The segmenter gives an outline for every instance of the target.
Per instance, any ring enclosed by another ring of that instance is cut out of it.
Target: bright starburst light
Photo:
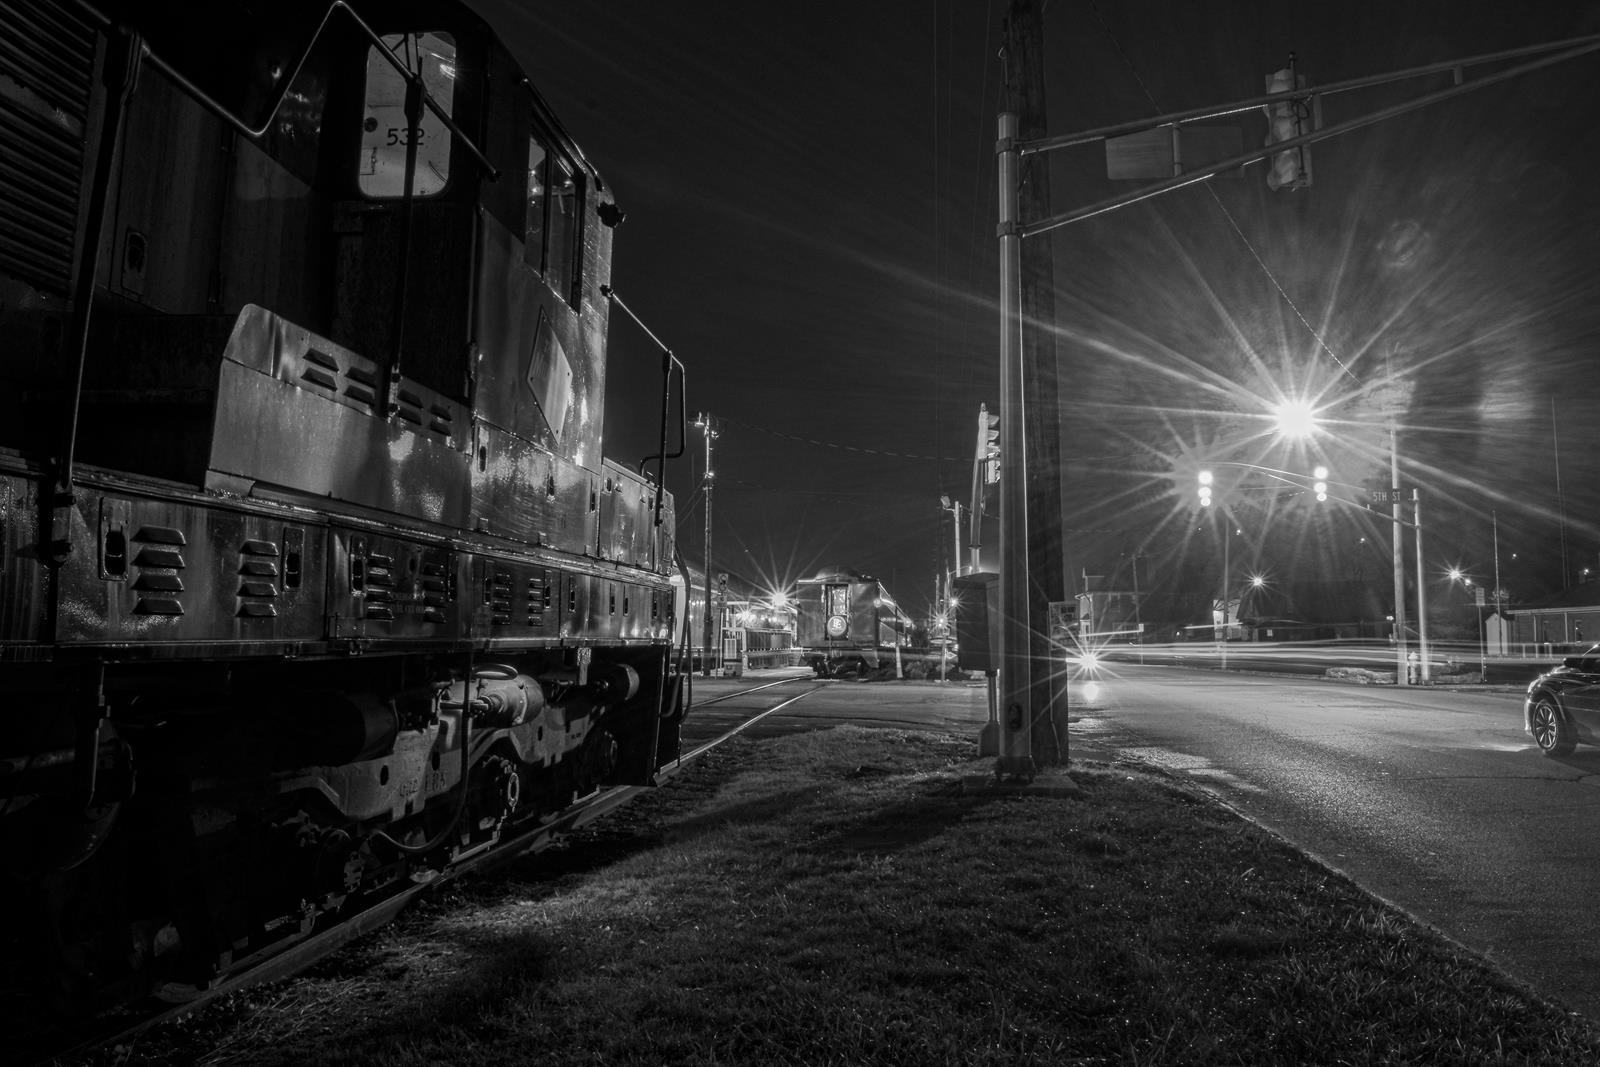
[[[1312,404],[1303,400],[1291,400],[1277,405],[1273,410],[1274,421],[1277,432],[1290,439],[1302,439],[1312,437],[1320,426],[1316,411]]]

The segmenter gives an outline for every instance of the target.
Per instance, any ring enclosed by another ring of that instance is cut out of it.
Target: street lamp
[[[1289,400],[1274,406],[1272,412],[1276,432],[1291,439],[1305,439],[1314,436],[1320,425],[1316,410],[1311,403],[1303,400]]]

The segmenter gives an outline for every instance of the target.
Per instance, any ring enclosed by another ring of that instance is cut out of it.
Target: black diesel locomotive
[[[676,602],[672,504],[659,482],[601,458],[612,231],[622,217],[611,193],[485,22],[457,3],[291,1],[267,6],[0,0],[0,691],[0,848],[9,976],[79,1009],[155,991],[201,990],[280,945],[504,839],[606,783],[645,783],[678,752],[683,666],[672,650]]]

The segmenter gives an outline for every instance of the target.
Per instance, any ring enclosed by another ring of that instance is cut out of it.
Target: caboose
[[[804,660],[820,678],[862,673],[879,667],[886,653],[891,659],[905,642],[911,624],[879,579],[846,568],[830,567],[799,583],[796,642],[804,649]]]
[[[0,901],[36,921],[5,936],[12,974],[87,1006],[154,988],[201,988],[362,904],[487,848],[605,783],[645,783],[677,752],[682,670],[674,655],[674,508],[659,479],[602,458],[615,196],[488,25],[460,3],[291,1],[264,6],[14,0],[0,32],[0,619],[0,840],[10,867]]]

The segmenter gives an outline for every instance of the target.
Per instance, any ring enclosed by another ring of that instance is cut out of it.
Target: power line
[[[753,424],[729,417],[719,416],[720,421],[768,434],[781,439],[865,455],[871,455],[949,463],[967,461],[971,457],[948,457],[901,452],[850,445],[792,434]]]

